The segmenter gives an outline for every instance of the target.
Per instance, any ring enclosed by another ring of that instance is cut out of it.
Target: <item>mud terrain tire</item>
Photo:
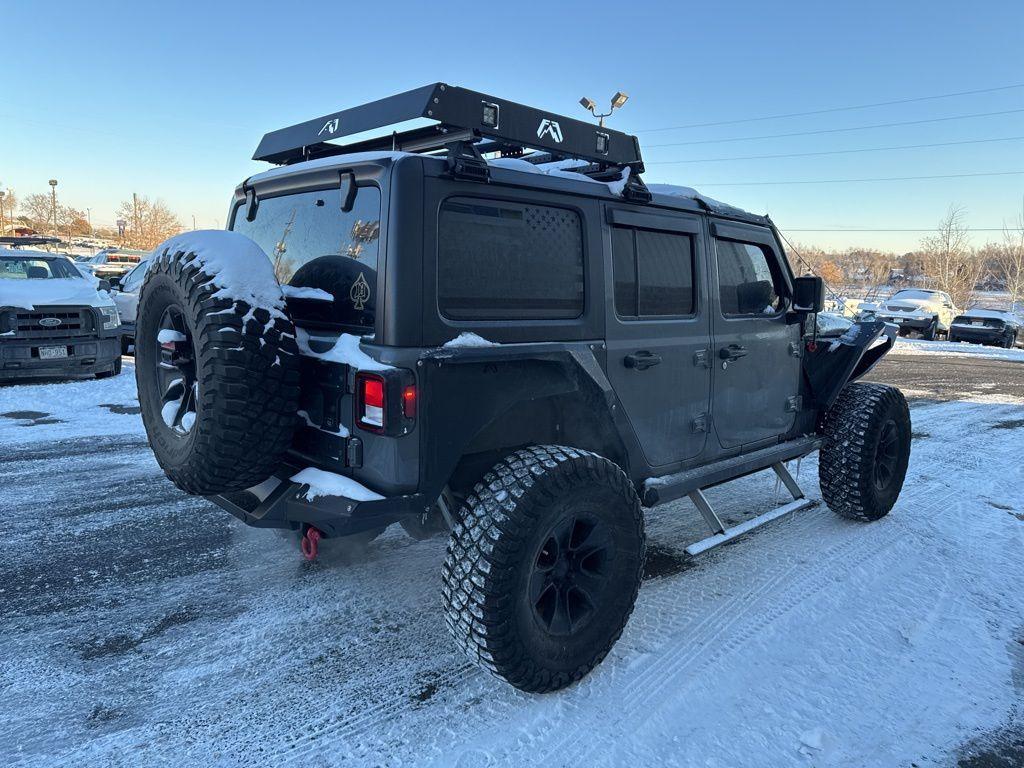
[[[295,427],[299,390],[298,354],[293,323],[286,317],[272,316],[266,308],[252,308],[245,302],[217,296],[218,290],[193,253],[179,251],[155,258],[142,286],[136,336],[136,375],[142,416],[153,452],[168,478],[187,494],[210,495],[242,490],[258,484],[271,475],[289,447]],[[185,362],[194,383],[190,418],[169,424],[165,415],[167,383],[169,359]],[[173,352],[157,339],[161,328],[169,325],[184,338],[171,344]]]
[[[825,416],[824,439],[819,458],[819,481],[824,500],[833,511],[843,517],[863,521],[878,520],[890,511],[900,493],[908,466],[911,441],[911,424],[908,406],[902,393],[895,387],[869,383],[853,383],[846,386]]]
[[[581,679],[602,661],[621,634],[633,608],[641,581],[645,549],[643,517],[636,491],[623,471],[610,461],[587,451],[557,446],[535,446],[516,451],[495,465],[468,496],[451,536],[443,569],[443,592],[447,623],[457,643],[472,659],[521,690],[532,692],[555,691]]]

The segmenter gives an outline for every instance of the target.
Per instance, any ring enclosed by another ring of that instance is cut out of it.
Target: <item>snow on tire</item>
[[[266,255],[251,240],[235,232],[193,232],[167,241],[156,249],[141,291],[136,337],[136,375],[143,420],[155,457],[167,476],[181,489],[191,494],[210,495],[251,488],[271,475],[289,447],[294,432],[299,391],[298,350],[282,292]]]
[[[909,410],[903,394],[895,387],[870,383],[853,383],[846,386],[825,416],[824,439],[819,458],[819,481],[824,500],[833,511],[844,517],[864,521],[874,521],[886,515],[891,509],[900,493],[908,467],[911,439],[911,424]]]
[[[443,571],[443,592],[447,623],[457,644],[476,662],[521,690],[539,692],[558,690],[580,679],[602,661],[621,634],[634,605],[641,580],[646,543],[640,502],[629,479],[616,464],[587,451],[557,446],[535,446],[516,451],[495,465],[466,499],[450,539]]]

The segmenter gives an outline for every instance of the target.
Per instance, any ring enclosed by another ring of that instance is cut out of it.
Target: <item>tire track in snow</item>
[[[289,744],[286,749],[274,754],[284,756],[284,764],[291,764],[300,758],[309,757],[314,750],[322,746],[325,739],[338,739],[346,743],[370,730],[391,720],[396,716],[414,708],[410,702],[403,699],[376,705],[354,719],[339,721],[336,714],[322,719],[320,724],[310,727],[310,731]],[[440,687],[452,684],[461,678],[466,683],[479,680],[493,681],[495,685],[502,685],[495,677],[470,662],[454,669],[441,672],[434,681]],[[821,510],[807,510],[805,515],[797,514],[786,528],[790,534],[808,531],[816,525],[812,517]],[[683,625],[696,621],[699,627],[711,622],[720,614],[729,611],[729,605],[719,605],[688,619],[680,617]],[[681,574],[667,581],[683,583],[686,574]],[[650,606],[658,606],[665,598],[656,596]],[[666,602],[661,608],[671,615],[671,606]],[[526,695],[515,693],[517,705],[522,703],[518,699]],[[487,722],[481,722],[481,727],[485,729],[490,727]],[[667,635],[663,640],[670,641],[672,635]],[[468,692],[468,684],[461,693]]]

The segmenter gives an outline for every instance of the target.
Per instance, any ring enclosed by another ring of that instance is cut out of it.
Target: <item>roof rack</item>
[[[634,191],[646,190],[637,175],[645,170],[636,136],[443,83],[436,83],[268,133],[262,139],[252,159],[279,164],[290,164],[316,158],[368,151],[402,151],[427,153],[446,150],[452,172],[487,177],[487,169],[481,154],[499,151],[503,156],[518,157],[527,149],[548,152],[553,160],[578,159],[589,161],[597,173],[606,173],[609,169],[630,167]],[[433,120],[436,124],[346,144],[328,142],[419,118]]]

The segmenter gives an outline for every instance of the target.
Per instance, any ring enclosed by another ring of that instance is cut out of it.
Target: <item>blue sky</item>
[[[998,227],[1021,212],[1024,174],[881,182],[782,184],[776,182],[1024,172],[1024,140],[772,159],[733,158],[1024,137],[1024,110],[1024,87],[824,114],[669,130],[654,129],[794,113],[1024,84],[1024,3],[681,3],[677,2],[465,4],[255,2],[178,4],[49,2],[44,17],[36,4],[22,2],[5,11],[3,48],[6,66],[0,106],[0,181],[22,195],[47,190],[46,179],[57,177],[62,201],[91,209],[94,223],[112,223],[117,203],[137,192],[163,198],[188,225],[221,226],[234,185],[263,166],[249,160],[263,132],[439,79],[582,118],[577,99],[585,94],[602,103],[618,88],[632,97],[611,125],[640,135],[650,182],[681,183],[757,212],[768,212],[796,241],[843,248],[854,245],[911,249],[921,232],[798,232],[807,229],[932,227],[952,203],[966,207],[971,227]],[[758,137],[993,113],[1005,114],[780,138]],[[976,232],[975,243],[998,238],[1000,233]]]

